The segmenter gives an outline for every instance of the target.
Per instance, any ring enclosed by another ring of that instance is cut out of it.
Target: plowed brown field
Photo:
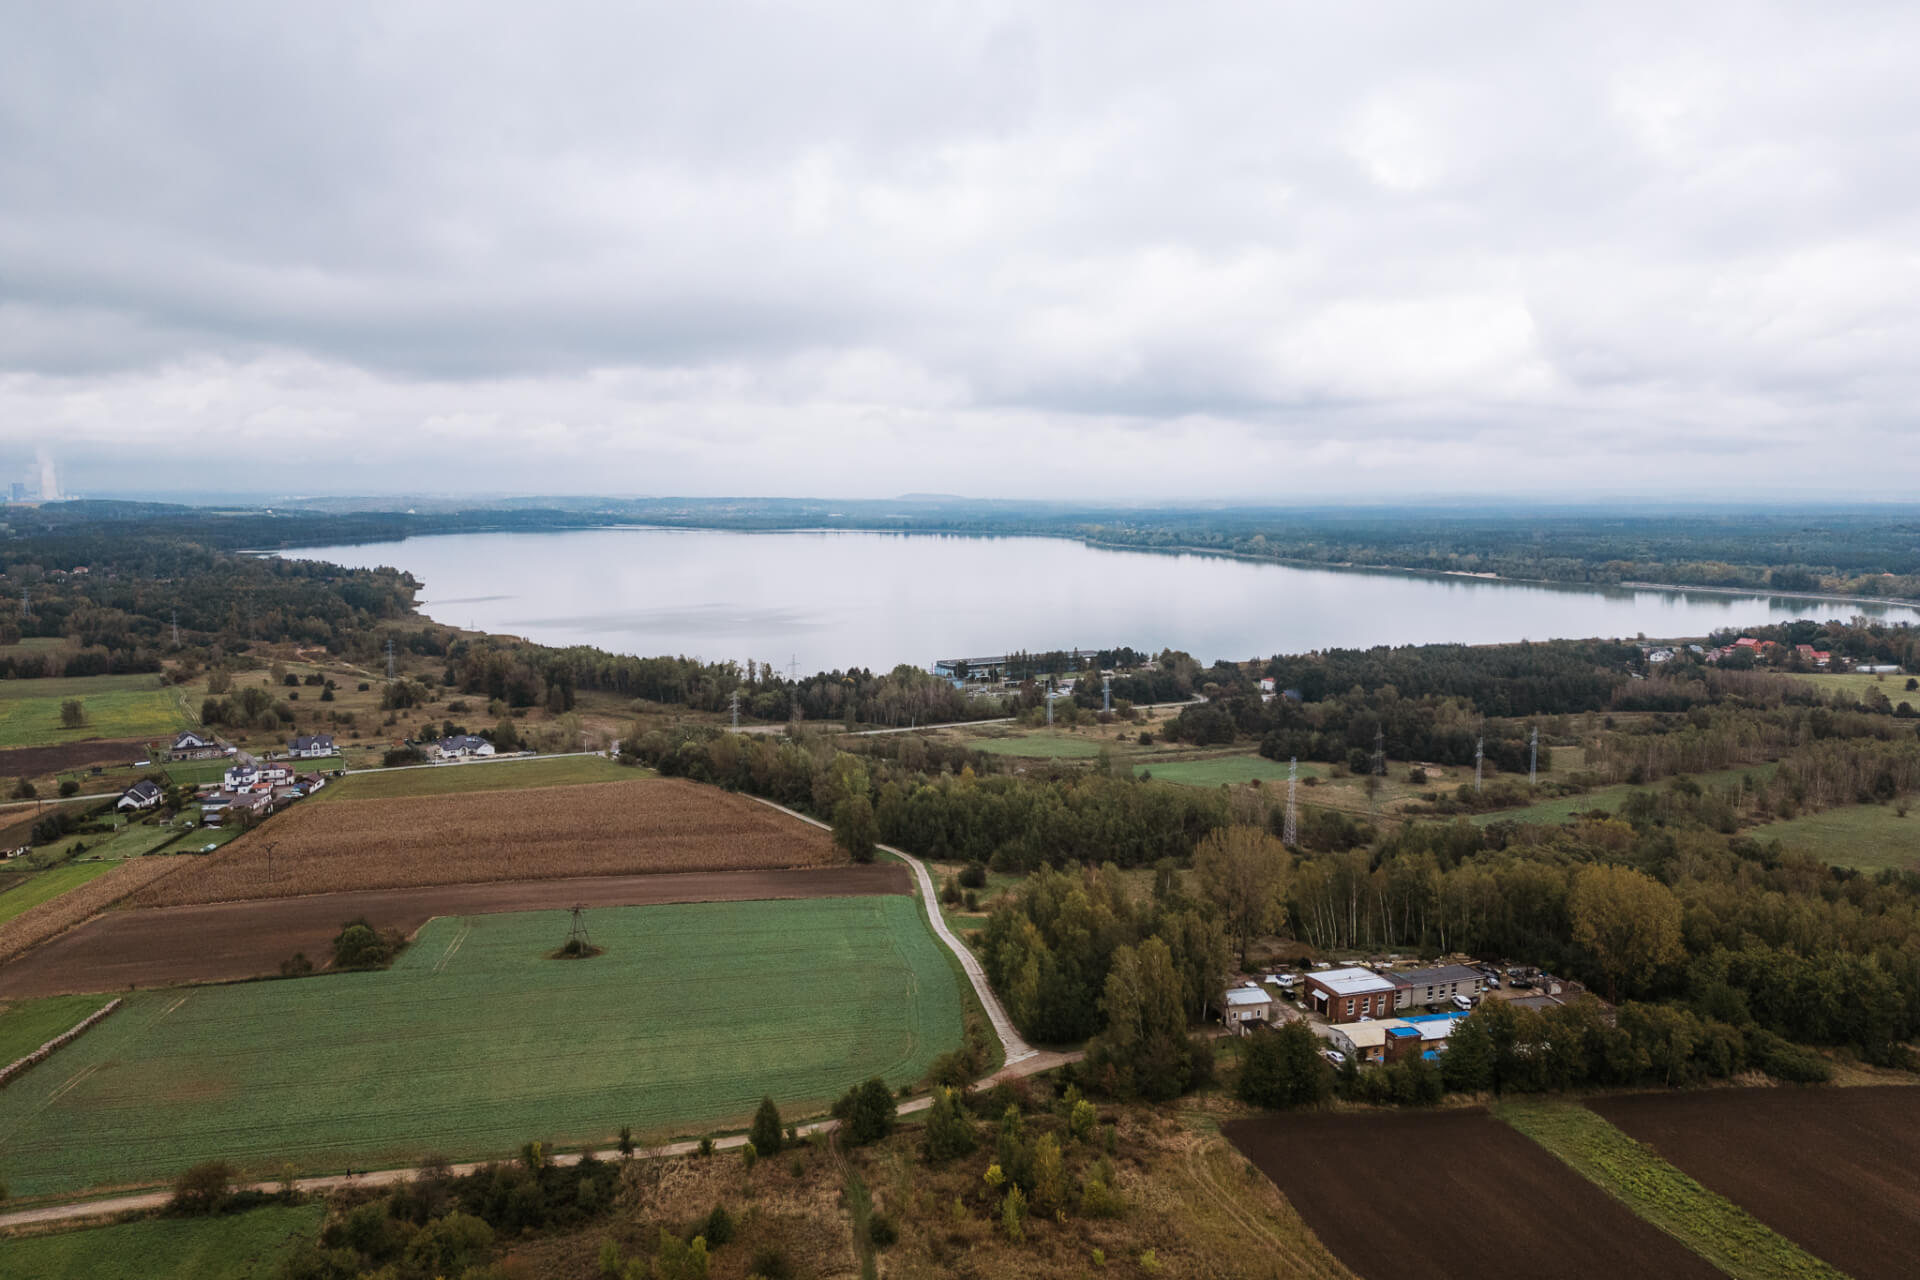
[[[52,899],[32,907],[0,927],[0,961],[4,961],[66,931],[141,889],[154,887],[154,881],[185,871],[185,860],[177,857],[145,857],[130,859],[102,875]]]
[[[507,791],[298,804],[220,851],[135,897],[134,906],[151,907],[443,884],[606,875],[815,867],[843,862],[828,834],[745,798],[682,780],[649,779]]]
[[[1592,1110],[1798,1245],[1861,1280],[1894,1280],[1915,1275],[1915,1242],[1920,1239],[1920,1087],[1894,1086],[1849,1088],[1774,1088],[1627,1096],[1591,1101]]]
[[[1285,1115],[1231,1122],[1222,1128],[1227,1138],[1276,1183],[1310,1228],[1343,1263],[1367,1280],[1618,1280],[1619,1276],[1720,1280],[1720,1271],[1622,1205],[1519,1132],[1476,1109],[1418,1113]]]

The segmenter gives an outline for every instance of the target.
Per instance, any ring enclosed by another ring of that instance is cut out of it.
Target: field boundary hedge
[[[60,1035],[44,1043],[37,1049],[0,1069],[0,1088],[4,1088],[16,1078],[79,1037],[121,1006],[124,998],[116,997],[100,1009],[89,1015]]]

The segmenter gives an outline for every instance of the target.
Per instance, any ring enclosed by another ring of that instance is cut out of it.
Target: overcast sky
[[[1910,3],[1478,4],[605,4],[106,4],[0,0],[0,469],[21,479],[44,449],[69,490],[891,495],[899,492],[1302,501],[1347,495],[1652,493],[1911,496],[1920,472],[1920,7]]]

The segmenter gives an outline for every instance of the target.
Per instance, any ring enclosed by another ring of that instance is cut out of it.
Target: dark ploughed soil
[[[1532,1141],[1478,1109],[1461,1111],[1282,1116],[1231,1122],[1223,1128],[1227,1137],[1279,1186],[1310,1227],[1341,1261],[1367,1280],[1561,1280],[1618,1280],[1622,1277],[1717,1278],[1720,1272],[1594,1186]]]
[[[1628,1096],[1592,1101],[1591,1109],[1790,1240],[1860,1280],[1897,1280],[1920,1275],[1920,1086],[1846,1088],[1789,1087]]]
[[[43,746],[0,750],[0,775],[30,778],[96,764],[129,764],[147,756],[146,743],[142,740],[105,740],[98,739]]]
[[[409,935],[435,916],[570,908],[574,904],[602,907],[689,902],[834,897],[911,891],[908,868],[896,863],[819,869],[600,876],[521,882],[496,882],[315,895],[262,901],[107,912],[0,968],[0,999],[239,979],[276,974],[281,962],[301,951],[319,965],[331,954],[331,941],[345,921],[364,916],[378,929],[398,929]]]

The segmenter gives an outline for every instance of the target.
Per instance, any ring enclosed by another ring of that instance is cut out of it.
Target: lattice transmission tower
[[[1291,757],[1289,763],[1288,786],[1283,832],[1283,843],[1290,847],[1296,847],[1298,842],[1297,798],[1298,772],[1297,757]]]

